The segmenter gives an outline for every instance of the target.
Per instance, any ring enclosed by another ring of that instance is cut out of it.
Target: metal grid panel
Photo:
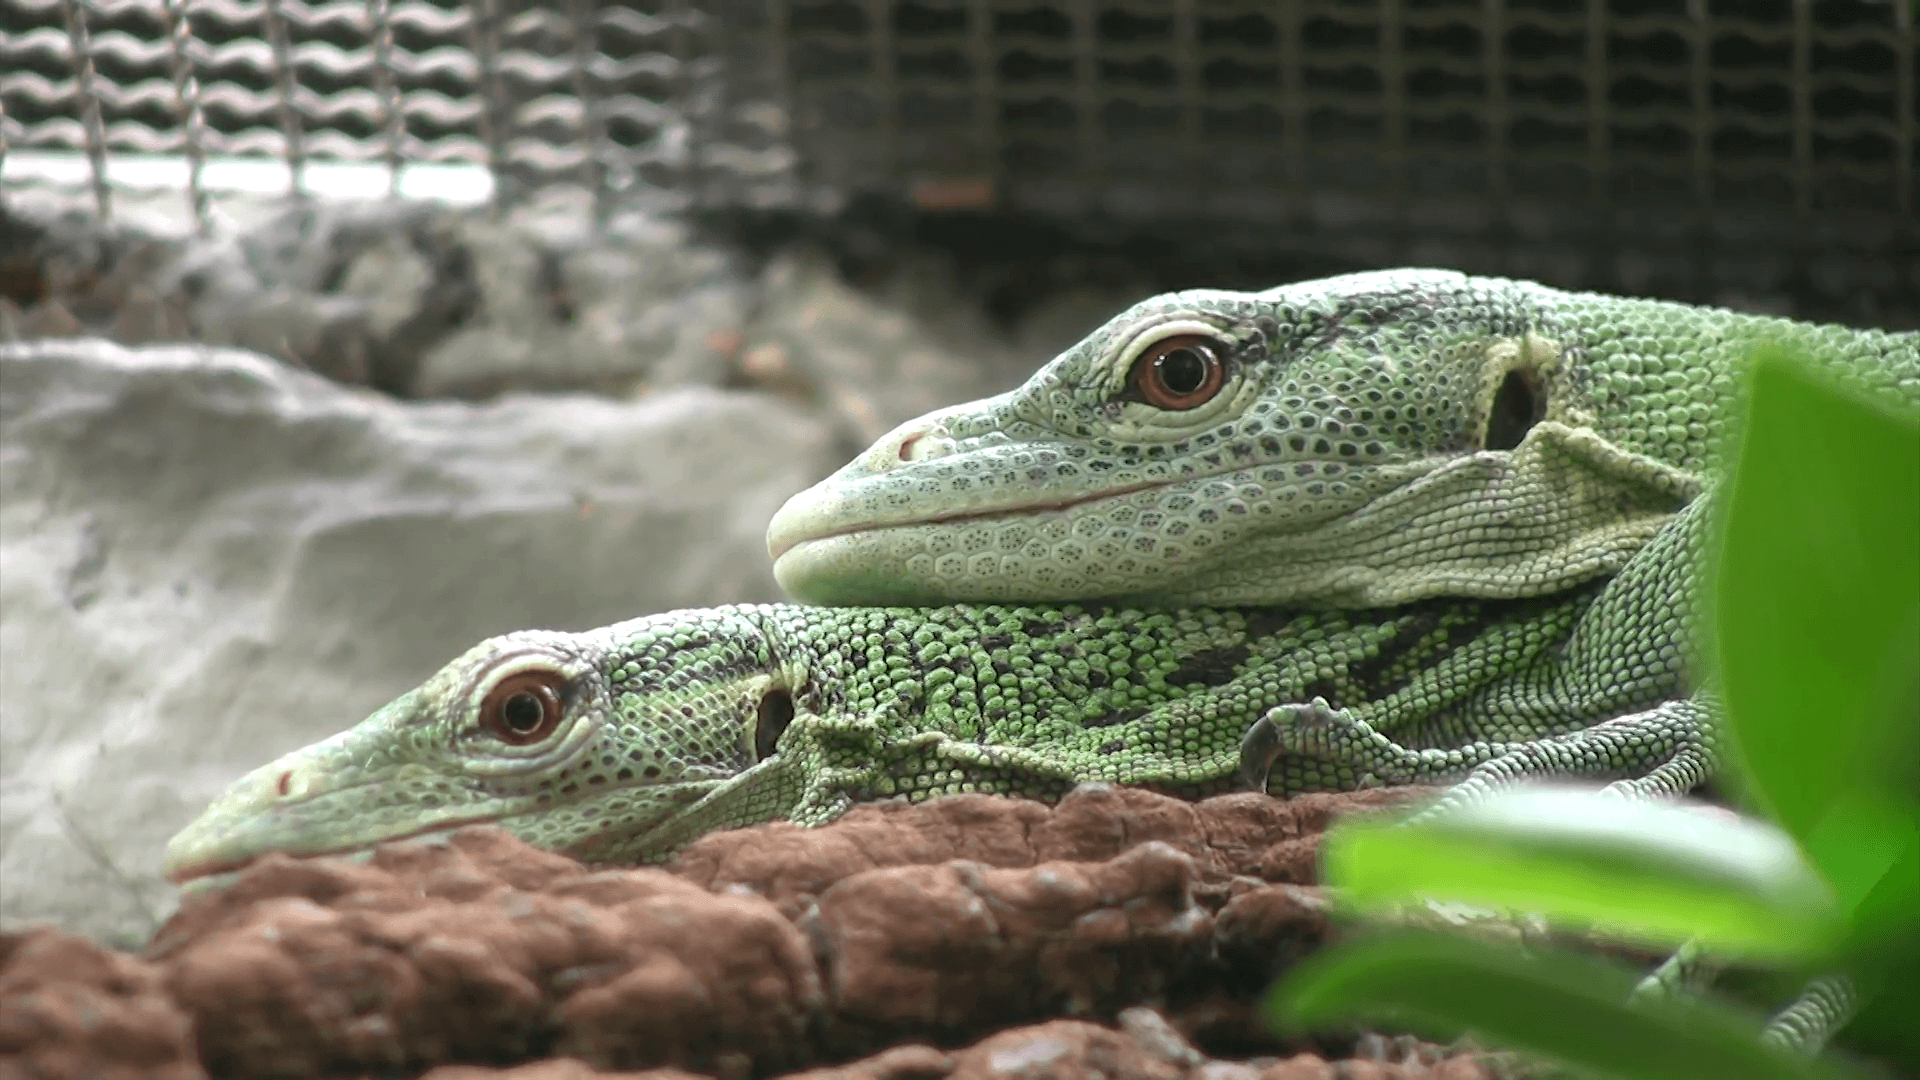
[[[1889,0],[774,0],[787,13],[766,44],[788,71],[797,145],[811,182],[832,190],[886,192],[932,204],[988,205],[1064,219],[1158,226],[1221,244],[1336,249],[1356,263],[1441,262],[1574,284],[1705,298],[1732,293],[1820,293],[1842,301],[1862,292],[1910,310],[1920,305],[1914,258],[1916,46],[1911,6]]]
[[[546,182],[578,178],[599,193],[645,192],[703,205],[825,209],[867,192],[929,207],[1006,209],[1082,227],[1140,229],[1219,248],[1317,253],[1347,265],[1443,264],[1577,285],[1697,299],[1814,297],[1806,310],[1920,321],[1920,242],[1915,239],[1916,45],[1913,6],[1900,0],[697,0],[571,0],[551,10],[514,0],[9,0],[0,6],[0,147],[85,149],[105,208],[104,157],[119,152],[276,156],[299,170],[312,160],[484,163],[506,199]]]
[[[70,0],[8,0],[0,19],[0,149],[85,149],[94,159],[99,198],[107,206],[101,163],[109,153],[185,153],[197,166],[211,155],[264,156],[286,161],[296,177],[310,160],[404,163],[469,163],[489,166],[505,199],[552,180],[579,179],[603,194],[636,188],[683,193],[784,170],[788,161],[728,145],[735,128],[722,109],[713,22],[685,0],[659,0],[653,9],[578,0],[548,9],[520,0]]]

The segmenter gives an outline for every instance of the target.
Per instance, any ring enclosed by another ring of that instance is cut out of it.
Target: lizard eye
[[[523,671],[504,679],[490,690],[480,706],[480,723],[490,734],[511,745],[527,745],[544,739],[556,729],[562,716],[561,692],[566,682],[558,673],[547,671]]]
[[[1226,381],[1226,366],[1222,357],[1226,350],[1222,343],[1199,334],[1179,334],[1157,341],[1137,357],[1129,375],[1129,385],[1142,400],[1159,408],[1177,411],[1188,410],[1203,405],[1217,394]]]
[[[794,705],[791,693],[786,689],[775,688],[767,690],[759,702],[754,736],[756,761],[762,761],[773,755],[778,747],[778,740],[794,718]]]

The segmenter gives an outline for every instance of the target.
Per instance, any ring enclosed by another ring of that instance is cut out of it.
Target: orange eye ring
[[[1201,334],[1177,334],[1158,340],[1136,358],[1129,375],[1129,385],[1139,399],[1158,408],[1174,411],[1190,410],[1206,403],[1219,393],[1226,381],[1225,344]]]
[[[521,746],[533,744],[550,736],[558,727],[563,714],[562,697],[565,679],[557,673],[549,671],[523,671],[503,679],[488,692],[480,707],[480,723],[491,735],[510,745]]]

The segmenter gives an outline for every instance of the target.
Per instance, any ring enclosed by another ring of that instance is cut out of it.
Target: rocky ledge
[[[1484,1076],[1479,1065],[1412,1040],[1367,1036],[1314,1044],[1276,1038],[1259,1021],[1257,1002],[1276,974],[1335,932],[1312,876],[1318,836],[1333,816],[1400,803],[1418,788],[1279,799],[1244,793],[1191,803],[1140,791],[1089,784],[1056,805],[984,796],[866,806],[819,830],[777,824],[708,835],[664,868],[597,869],[529,847],[498,828],[472,828],[355,857],[264,859],[222,883],[192,892],[140,955],[119,952],[46,926],[0,937],[0,1050],[37,1077],[386,1077],[566,1079],[623,1070],[661,1080],[696,1074],[733,1080],[795,1073],[819,1080],[1006,1076],[1162,1080],[1298,1080]]]

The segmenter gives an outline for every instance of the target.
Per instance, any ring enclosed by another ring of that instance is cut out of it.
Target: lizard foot
[[[1709,987],[1725,965],[1705,953],[1697,939],[1687,939],[1656,969],[1644,976],[1631,993],[1630,1000],[1633,1004],[1655,1008],[1663,1001],[1699,994]]]
[[[1817,1054],[1832,1036],[1851,1019],[1859,1004],[1858,991],[1852,980],[1844,976],[1824,976],[1810,980],[1796,1000],[1771,1018],[1761,1036],[1762,1041],[1777,1047],[1809,1055]]]
[[[1324,697],[1316,696],[1311,702],[1274,707],[1251,725],[1240,746],[1240,762],[1236,775],[1238,785],[1244,790],[1267,792],[1273,762],[1283,753],[1298,752],[1308,732],[1330,730],[1340,726],[1360,724],[1344,710],[1334,711]]]
[[[1627,714],[1583,728],[1530,741],[1499,746],[1498,752],[1484,753],[1438,801],[1408,820],[1427,820],[1481,800],[1494,793],[1520,783],[1576,778],[1615,778],[1601,792],[1626,799],[1672,799],[1685,794],[1712,775],[1716,759],[1717,701],[1701,694],[1692,699],[1670,701],[1643,712]],[[1469,752],[1500,744],[1476,744]]]
[[[815,826],[835,819],[858,802],[897,795],[890,773],[890,766],[934,752],[947,738],[939,732],[916,732],[903,738],[888,733],[907,727],[887,722],[903,706],[897,703],[884,706],[874,714],[848,717],[804,716],[789,727],[780,752],[805,761],[798,799],[784,816],[798,825]]]
[[[1715,758],[1714,733],[1716,702],[1703,694],[1562,733],[1512,741],[1476,741],[1445,748],[1410,749],[1398,743],[1346,709],[1333,709],[1324,698],[1274,707],[1252,724],[1241,742],[1237,781],[1244,789],[1267,791],[1275,763],[1284,754],[1329,763],[1341,789],[1387,785],[1454,783],[1444,796],[1415,820],[1469,804],[1519,782],[1585,777],[1618,778],[1604,790],[1622,798],[1671,798],[1685,793],[1711,775]]]
[[[1310,703],[1276,706],[1251,725],[1241,744],[1237,782],[1248,790],[1267,791],[1273,765],[1284,753],[1333,763],[1341,774],[1339,788],[1349,790],[1396,784],[1427,783],[1462,775],[1475,765],[1510,749],[1506,744],[1477,743],[1453,749],[1411,750],[1401,746],[1347,709],[1334,709],[1324,697],[1315,697]]]

